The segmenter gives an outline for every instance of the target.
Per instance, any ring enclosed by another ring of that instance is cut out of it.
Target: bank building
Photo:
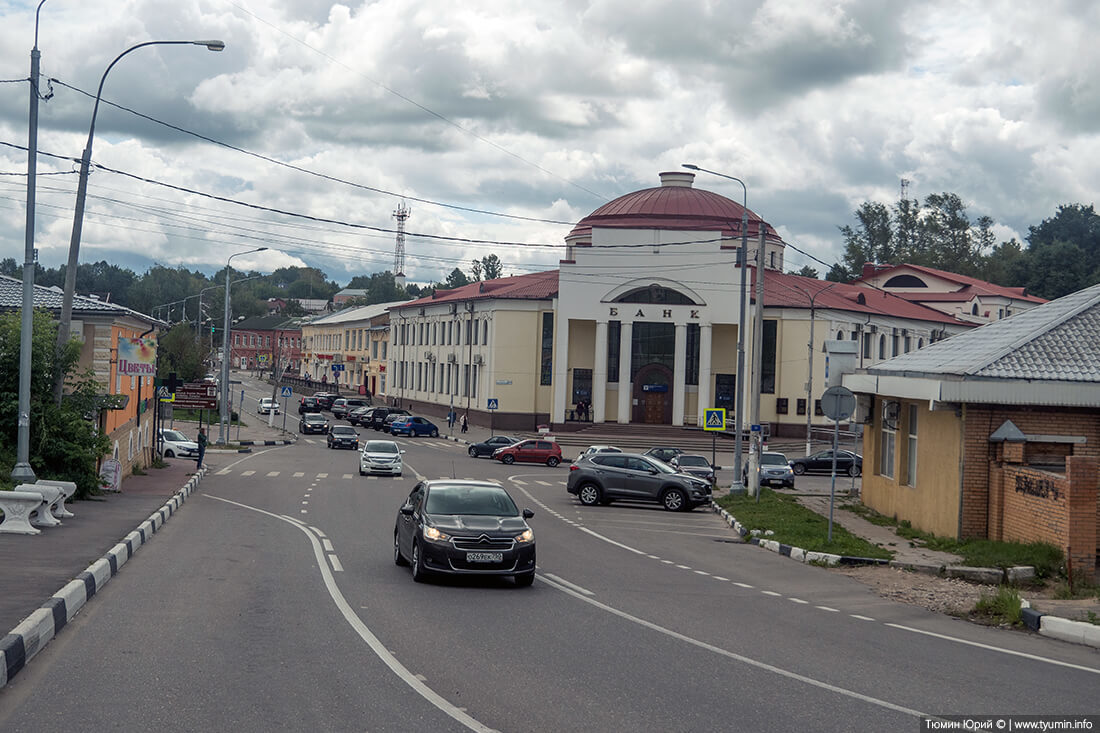
[[[761,363],[761,418],[773,435],[805,435],[807,420],[825,427],[818,403],[825,388],[824,340],[856,340],[861,367],[909,352],[986,321],[992,305],[994,318],[1043,302],[1016,290],[985,283],[964,283],[948,272],[899,266],[880,282],[833,283],[784,273],[786,243],[772,226],[750,210],[747,217],[748,281],[743,304],[739,295],[743,205],[695,186],[692,172],[660,173],[660,185],[621,196],[585,216],[566,237],[565,255],[558,269],[474,283],[391,307],[387,398],[429,414],[445,415],[451,406],[485,423],[491,418],[498,429],[531,430],[542,424],[562,431],[589,422],[702,426],[704,407],[727,408],[731,424],[738,389],[743,390],[747,414],[752,380],[755,277],[757,250],[764,249],[764,297]],[[745,375],[737,374],[739,308],[746,307]]]

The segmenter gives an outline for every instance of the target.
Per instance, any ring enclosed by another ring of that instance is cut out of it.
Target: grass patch
[[[1021,599],[1017,591],[1009,586],[1001,585],[995,593],[984,593],[973,609],[972,615],[990,623],[1018,626],[1022,623],[1022,604]]]
[[[1064,562],[1064,555],[1060,549],[1047,543],[1038,542],[1028,543],[995,541],[984,539],[973,539],[961,540],[939,536],[915,528],[906,520],[898,521],[860,504],[844,507],[876,525],[895,527],[897,534],[915,544],[929,549],[951,553],[963,557],[962,564],[970,566],[1006,568],[1016,566],[1033,566],[1036,570],[1036,577],[1040,579],[1057,576]]]
[[[826,518],[803,506],[793,497],[780,495],[770,489],[762,488],[759,502],[748,496],[725,496],[716,500],[717,504],[725,509],[747,528],[773,531],[774,535],[766,538],[808,550],[853,556],[886,559],[892,558],[893,553],[852,534],[834,522],[832,543],[827,541],[828,523]]]
[[[1054,586],[1052,593],[1052,598],[1060,600],[1072,600],[1085,599],[1094,597],[1100,600],[1100,586],[1095,585],[1084,581],[1079,580],[1071,587],[1067,581],[1061,581]]]

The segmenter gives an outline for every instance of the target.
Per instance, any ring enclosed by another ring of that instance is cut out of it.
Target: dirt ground
[[[851,577],[873,588],[884,598],[920,606],[936,612],[965,617],[984,593],[991,594],[996,593],[996,586],[976,584],[961,580],[945,578],[883,566],[835,567],[832,571]],[[1036,610],[1062,617],[1083,621],[1088,620],[1089,611],[1100,616],[1100,599],[1095,597],[1071,600],[1057,600],[1052,598],[1054,588],[1049,585],[1021,590],[1021,596],[1029,601]]]

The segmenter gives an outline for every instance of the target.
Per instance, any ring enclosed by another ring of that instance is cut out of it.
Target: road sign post
[[[830,490],[830,507],[827,542],[831,543],[832,535],[835,494],[837,453],[839,440],[839,421],[849,418],[855,409],[856,403],[854,394],[848,389],[842,386],[835,386],[827,389],[821,397],[822,410],[826,416],[834,421],[834,433],[832,451],[831,485]]]
[[[499,402],[497,398],[489,398],[487,401],[487,409],[490,414],[490,430],[491,438],[494,434],[494,414],[497,409],[499,409]]]
[[[712,458],[711,462],[712,466],[716,463],[716,437],[717,431],[725,431],[726,427],[726,410],[723,408],[704,408],[704,430],[712,433]]]
[[[282,427],[284,434],[286,431],[286,422],[289,403],[289,399],[292,395],[292,388],[289,386],[282,386],[280,392],[281,396],[284,398],[283,415],[283,427]]]

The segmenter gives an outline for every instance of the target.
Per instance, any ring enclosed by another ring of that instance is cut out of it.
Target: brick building
[[[1051,542],[1071,554],[1075,567],[1095,571],[1100,522],[1100,508],[1097,504],[1100,452],[1100,284],[844,377],[844,384],[858,394],[865,423],[863,501],[872,509],[944,536]]]
[[[302,358],[302,341],[301,320],[278,315],[246,318],[232,327],[230,350],[230,362],[233,369],[271,369],[276,362],[288,373],[295,374],[300,373]]]

